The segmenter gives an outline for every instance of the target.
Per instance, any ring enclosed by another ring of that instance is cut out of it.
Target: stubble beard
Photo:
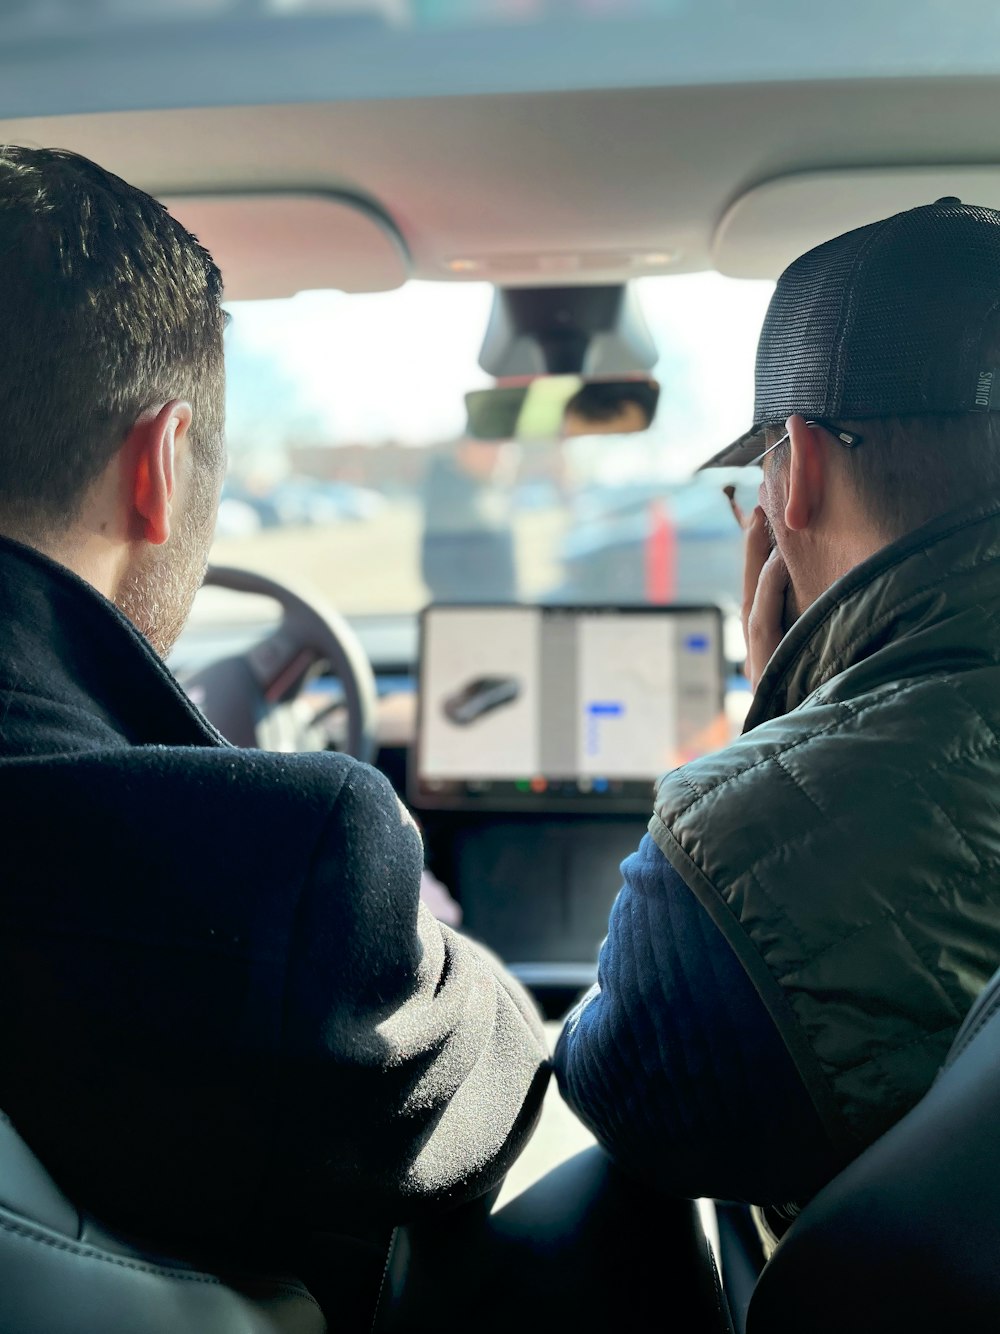
[[[147,548],[126,573],[114,597],[115,605],[145,637],[160,657],[166,658],[179,637],[188,618],[196,595],[204,580],[214,529],[218,489],[205,478],[200,478],[173,535],[160,547]]]

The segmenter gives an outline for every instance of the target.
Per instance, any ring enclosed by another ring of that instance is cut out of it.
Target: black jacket
[[[337,754],[288,755],[231,749],[195,709],[149,645],[114,607],[76,576],[26,548],[0,539],[0,1104],[65,1189],[105,1221],[147,1237],[237,1235],[264,1226],[339,1229],[401,1221],[428,1203],[474,1197],[499,1180],[531,1132],[547,1076],[543,1032],[527,998],[487,954],[433,919],[420,904],[421,841],[386,780],[375,770]]]

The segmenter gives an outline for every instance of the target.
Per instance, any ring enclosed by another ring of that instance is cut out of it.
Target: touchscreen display
[[[721,616],[717,608],[558,608],[444,605],[427,608],[422,617],[418,738],[410,785],[413,803],[427,807],[613,807],[624,810],[649,810],[654,780],[665,771],[726,742]]]

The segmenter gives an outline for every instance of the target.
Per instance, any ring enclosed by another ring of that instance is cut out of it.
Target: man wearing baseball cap
[[[1000,213],[946,198],[837,237],[793,262],[778,281],[758,347],[754,419],[747,433],[704,465],[760,464],[764,475],[748,534],[744,610],[753,701],[743,734],[726,749],[667,774],[660,782],[648,836],[627,863],[600,962],[599,984],[569,1018],[556,1060],[562,1093],[619,1163],[666,1191],[779,1206],[803,1202],[927,1092],[968,1009],[1000,960]]]

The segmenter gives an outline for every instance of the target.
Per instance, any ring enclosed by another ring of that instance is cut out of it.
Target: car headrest
[[[0,1329],[26,1334],[155,1334],[188,1334],[203,1330],[218,1334],[324,1334],[327,1326],[318,1306],[303,1284],[282,1276],[209,1273],[183,1261],[151,1255],[104,1231],[69,1202],[6,1118],[0,1112]]]
[[[747,1334],[865,1334],[998,1328],[1000,1324],[1000,1036],[1000,972],[994,976],[970,1012],[933,1087],[915,1108],[834,1180],[806,1208],[780,1244],[757,1284],[748,1314]]]

